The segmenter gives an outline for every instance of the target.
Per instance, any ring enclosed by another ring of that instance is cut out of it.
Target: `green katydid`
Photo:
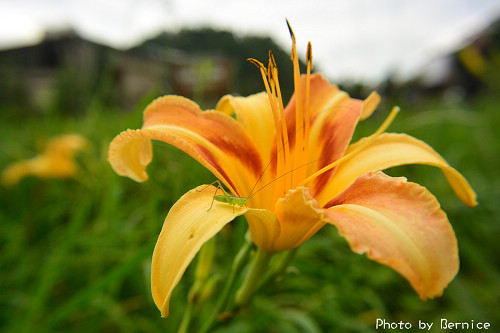
[[[245,198],[241,197],[236,197],[228,193],[222,186],[219,180],[217,180],[212,183],[208,185],[204,188],[200,190],[196,190],[201,192],[209,186],[216,184],[218,185],[216,187],[217,189],[215,193],[219,190],[224,194],[222,195],[217,195],[215,194],[213,197],[212,203],[208,210],[212,208],[214,200],[215,201],[221,202],[223,203],[227,203],[233,206],[233,211],[235,205],[241,206],[245,206],[247,201],[248,201],[249,197]]]
[[[248,200],[254,195],[258,192],[279,179],[296,170],[300,168],[308,165],[318,160],[315,160],[287,172],[268,183],[256,191],[252,193],[252,191],[248,197],[237,197],[232,195],[225,190],[222,186],[219,180],[213,182],[202,189],[197,191],[201,192],[211,185],[217,184],[216,188],[220,190],[224,195],[214,195],[213,198],[212,203],[208,210],[210,210],[213,206],[213,202],[216,201],[229,204],[233,206],[233,212],[235,205],[241,206],[245,206]],[[263,173],[266,171],[264,169]],[[257,184],[260,179],[259,179],[256,184]]]

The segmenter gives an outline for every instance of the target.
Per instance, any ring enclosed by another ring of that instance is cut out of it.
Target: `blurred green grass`
[[[57,180],[24,179],[17,187],[0,189],[0,329],[6,332],[173,332],[181,320],[193,271],[190,267],[171,301],[171,317],[163,320],[151,299],[149,287],[150,258],[165,216],[173,203],[190,188],[215,180],[213,176],[183,153],[165,144],[155,143],[155,159],[148,169],[150,181],[140,184],[116,175],[106,161],[107,147],[112,138],[124,129],[140,127],[143,107],[153,98],[148,97],[131,112],[126,114],[94,104],[85,115],[71,117],[44,115],[23,118],[0,113],[0,170],[13,161],[34,156],[36,147],[51,136],[71,132],[81,133],[92,142],[93,148],[79,156],[81,171],[75,179]],[[216,332],[375,332],[375,319],[381,318],[391,321],[409,321],[415,326],[421,320],[435,323],[432,332],[439,332],[439,319],[445,318],[451,321],[488,321],[495,330],[500,327],[498,304],[500,297],[499,217],[500,179],[500,141],[498,130],[500,119],[495,94],[485,94],[479,98],[459,104],[447,104],[440,101],[425,100],[416,105],[402,105],[402,111],[389,131],[406,132],[430,144],[468,179],[478,194],[479,206],[471,210],[457,199],[439,170],[423,166],[404,166],[386,171],[392,176],[404,176],[425,186],[438,197],[457,234],[461,259],[461,270],[440,299],[421,302],[408,283],[392,270],[352,253],[333,227],[326,227],[300,248],[285,279],[264,288],[249,306]],[[243,239],[246,227],[244,220],[238,220],[217,236],[217,269],[221,273],[219,287],[223,282],[235,252]],[[361,123],[356,133],[358,137],[374,132],[392,103],[386,101],[373,117]],[[205,309],[198,315],[203,318]]]

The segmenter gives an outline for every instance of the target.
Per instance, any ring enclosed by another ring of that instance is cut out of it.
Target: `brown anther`
[[[311,42],[308,42],[306,55],[307,61],[312,70],[313,64],[312,46]]]
[[[287,18],[286,20],[287,26],[291,37],[293,42],[294,44],[295,42],[295,36],[290,24]]]
[[[265,66],[259,61],[253,58],[248,58],[247,61],[248,61],[257,67],[257,68],[266,70]]]
[[[272,62],[272,67],[275,68],[277,67],[277,65],[274,57],[271,50],[269,50],[269,59],[270,65]]]

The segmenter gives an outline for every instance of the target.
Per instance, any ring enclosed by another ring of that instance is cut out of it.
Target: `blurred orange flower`
[[[43,152],[37,156],[28,160],[16,162],[8,166],[2,173],[1,179],[3,184],[8,186],[16,184],[23,178],[31,175],[43,178],[67,178],[71,177],[77,172],[78,168],[74,160],[74,154],[88,147],[89,143],[84,137],[78,134],[66,134],[51,139],[47,144]]]

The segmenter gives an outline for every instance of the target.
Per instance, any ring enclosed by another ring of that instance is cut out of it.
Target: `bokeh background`
[[[200,184],[211,183],[215,178],[183,153],[167,145],[155,142],[155,159],[148,169],[150,180],[142,185],[116,175],[105,160],[111,138],[127,128],[140,128],[143,108],[158,96],[176,93],[193,99],[204,108],[213,108],[220,97],[228,93],[245,96],[263,90],[260,74],[246,60],[249,56],[266,62],[269,49],[275,54],[286,101],[293,91],[287,16],[294,28],[302,55],[309,40],[313,43],[315,68],[356,98],[364,98],[374,89],[384,97],[375,115],[360,124],[353,140],[374,132],[394,104],[403,109],[389,131],[408,133],[432,145],[448,162],[464,174],[478,194],[479,206],[471,210],[457,199],[439,170],[423,166],[404,166],[386,171],[392,176],[404,176],[427,187],[438,198],[457,234],[461,260],[460,272],[441,298],[421,302],[408,283],[393,271],[353,253],[334,228],[325,228],[300,248],[285,278],[262,289],[251,305],[215,332],[375,332],[375,319],[416,324],[421,320],[434,323],[432,332],[438,332],[441,317],[456,322],[491,322],[492,331],[500,330],[500,245],[498,241],[500,226],[500,116],[498,110],[500,91],[500,7],[497,1],[317,1],[252,1],[97,1],[26,0],[14,2],[0,1],[0,170],[17,161],[35,157],[52,136],[78,132],[90,141],[90,147],[76,156],[80,171],[70,179],[43,179],[28,176],[13,186],[0,186],[0,332],[175,332],[181,320],[194,270],[191,266],[172,297],[170,318],[162,319],[150,297],[149,274],[152,251],[167,212],[182,194]],[[243,241],[247,225],[240,219],[217,236],[217,259],[213,272],[222,286],[234,254]],[[199,319],[206,315],[206,309],[197,309]]]

